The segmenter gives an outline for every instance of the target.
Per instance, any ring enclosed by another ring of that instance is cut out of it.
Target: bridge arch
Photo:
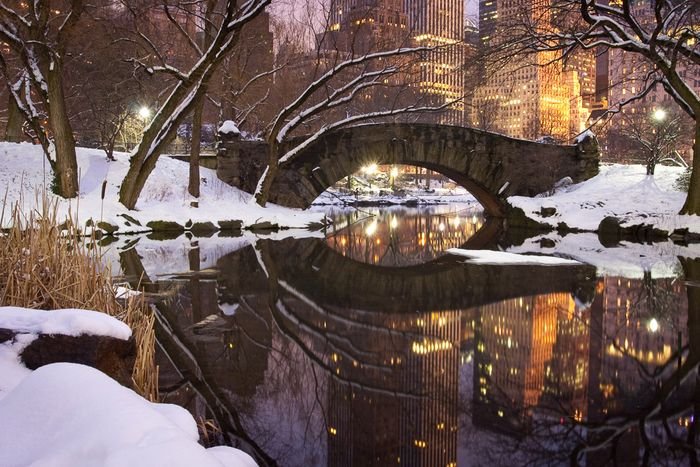
[[[412,123],[376,123],[349,127],[330,131],[304,147],[289,163],[282,165],[271,189],[270,201],[289,207],[306,208],[322,193],[335,183],[370,163],[411,165],[425,168],[445,175],[466,188],[484,207],[487,216],[503,217],[506,209],[506,197],[516,195],[531,196],[551,189],[556,182],[567,176],[578,182],[596,175],[598,169],[599,153],[594,138],[587,139],[575,146],[552,145],[522,140],[466,127]],[[224,139],[218,155],[218,176],[224,181],[247,191],[252,191],[266,165],[266,143]],[[288,143],[289,149],[300,144],[305,138],[298,138]]]

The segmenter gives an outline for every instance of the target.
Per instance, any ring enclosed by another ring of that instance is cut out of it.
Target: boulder
[[[128,341],[112,337],[84,334],[76,336],[70,336],[58,334],[39,334],[19,355],[20,362],[32,370],[52,363],[63,362],[83,364],[97,369],[105,373],[123,385],[129,387],[133,386],[131,377],[136,357],[136,347],[133,335]],[[0,343],[14,340],[17,335],[26,334],[9,329],[0,329]]]

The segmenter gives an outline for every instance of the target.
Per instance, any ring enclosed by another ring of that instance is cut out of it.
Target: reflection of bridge
[[[289,239],[277,242],[260,241],[262,247],[268,250],[277,270],[278,278],[323,306],[338,306],[369,311],[398,312],[412,312],[473,307],[510,298],[562,291],[581,294],[585,300],[593,297],[594,268],[582,265],[578,266],[537,267],[535,272],[532,266],[492,266],[465,264],[455,257],[448,256],[426,264],[407,267],[379,267],[351,260],[328,247],[324,242],[316,239],[295,240]],[[579,290],[582,283],[591,284],[591,290]]]
[[[369,163],[414,165],[426,168],[446,175],[470,191],[484,207],[487,216],[503,217],[505,210],[505,198],[514,195],[531,196],[551,189],[557,181],[568,176],[578,182],[597,174],[599,155],[597,144],[593,139],[586,139],[577,146],[562,146],[521,140],[470,128],[443,125],[384,123],[349,127],[329,132],[304,148],[290,163],[282,165],[272,188],[270,201],[287,206],[306,208],[324,191],[339,180],[356,172]],[[221,180],[248,191],[253,191],[266,165],[268,154],[265,142],[232,140],[223,140],[218,156],[217,173]],[[291,146],[301,143],[292,141]]]

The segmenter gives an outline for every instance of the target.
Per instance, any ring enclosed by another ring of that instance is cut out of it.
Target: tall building
[[[557,140],[566,141],[583,130],[588,114],[582,93],[592,93],[591,83],[594,75],[591,66],[591,58],[587,55],[576,56],[566,65],[559,60],[558,52],[539,52],[535,54],[510,57],[493,65],[488,66],[484,73],[483,84],[475,91],[471,113],[471,124],[481,129],[499,132],[515,137],[534,140],[544,137],[552,137]],[[496,46],[512,39],[512,32],[526,20],[551,28],[554,22],[550,14],[550,0],[533,2],[521,0],[480,1],[480,33],[482,47]]]
[[[401,0],[334,0],[331,5],[329,26],[323,39],[325,48],[359,55],[378,50],[389,49],[403,45],[408,45],[407,19]]]
[[[484,47],[488,47],[496,32],[496,25],[498,17],[497,0],[479,0],[479,34],[481,45]]]
[[[438,122],[459,124],[463,123],[464,76],[462,70],[465,52],[464,35],[464,8],[461,0],[444,0],[438,3],[425,0],[334,0],[331,4],[329,28],[320,39],[322,48],[356,56],[373,51],[386,50],[398,47],[420,46],[436,48],[421,54],[417,64],[404,73],[390,78],[398,84],[412,87],[411,98],[422,106],[446,106],[445,111],[427,114],[427,119]],[[373,96],[374,105],[381,106],[392,101],[391,96]],[[402,57],[400,61],[411,60]]]
[[[443,0],[436,2],[425,0],[405,0],[404,4],[408,17],[408,24],[417,46],[440,47],[436,50],[429,51],[419,65],[419,87],[421,96],[426,97],[429,104],[440,105],[452,102],[447,111],[439,116],[440,123],[463,124],[464,106],[463,98],[465,90],[463,67],[466,53],[466,47],[464,41],[464,5],[462,0]]]

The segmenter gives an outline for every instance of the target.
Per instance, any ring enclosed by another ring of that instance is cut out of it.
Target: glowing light
[[[650,332],[655,333],[659,331],[660,326],[658,322],[655,318],[653,318],[649,321],[648,326],[648,328]]]
[[[390,227],[392,230],[397,228],[398,226],[398,221],[396,217],[394,216],[393,216],[390,222]]]
[[[367,236],[371,236],[375,234],[377,230],[377,222],[378,221],[374,220],[365,228],[365,233]]]
[[[378,167],[376,163],[372,163],[362,168],[362,171],[368,175],[372,175],[376,173],[378,169]]]
[[[652,118],[656,121],[661,122],[665,120],[667,116],[667,112],[663,109],[660,108],[653,111]]]
[[[392,167],[390,174],[392,178],[396,178],[399,174],[399,171],[397,167]]]
[[[144,106],[142,106],[138,111],[138,115],[141,119],[146,120],[151,117],[151,111],[148,107]]]
[[[445,230],[445,224],[441,222],[438,226],[439,231],[441,231],[441,232]]]

